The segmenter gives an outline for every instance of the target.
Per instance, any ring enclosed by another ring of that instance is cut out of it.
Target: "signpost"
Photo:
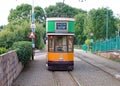
[[[32,39],[32,51],[33,49],[32,56],[32,60],[34,60],[34,53],[35,43],[35,39],[34,41],[35,37],[35,27],[36,29],[35,21],[34,8],[34,0],[33,0],[32,13],[31,19],[31,23],[30,27],[32,30],[32,31],[29,37],[30,38]]]
[[[90,35],[90,52],[92,50],[92,46],[93,42],[94,42],[93,37],[94,34],[91,32]]]

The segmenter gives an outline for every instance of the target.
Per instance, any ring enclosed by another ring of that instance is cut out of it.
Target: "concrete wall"
[[[21,62],[18,61],[18,59],[17,55],[15,51],[10,51],[10,52],[0,55],[0,86],[11,86],[12,83],[15,78],[16,80],[16,78],[20,73],[22,71],[23,67],[21,63]]]

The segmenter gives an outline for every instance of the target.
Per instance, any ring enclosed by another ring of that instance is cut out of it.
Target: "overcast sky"
[[[99,6],[100,8],[103,7],[109,7],[109,9],[112,9],[115,15],[118,14],[120,15],[120,0],[87,0],[83,2],[79,2],[79,0],[65,0],[65,4],[72,6],[72,7],[81,8],[81,9],[89,11],[89,10],[95,8],[96,10]],[[0,18],[1,16],[0,20],[1,18],[0,23],[0,25],[4,25],[8,23],[7,18],[9,14],[10,9],[13,9],[11,8],[15,9],[17,5],[19,5],[23,3],[31,4],[32,6],[32,0],[1,0],[0,3]],[[63,2],[63,0],[34,0],[34,4],[35,6],[39,6],[43,8],[48,7],[50,5],[55,5],[57,1],[58,2]]]

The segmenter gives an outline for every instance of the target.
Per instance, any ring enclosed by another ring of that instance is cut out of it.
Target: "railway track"
[[[75,82],[76,86],[81,86],[80,82],[74,77],[73,76],[71,72],[68,72],[71,77],[71,79]]]
[[[90,62],[91,59],[87,58],[81,58],[80,55],[84,57],[87,57],[85,56],[84,56],[81,54],[76,53],[78,54],[74,56],[78,57],[77,58],[95,67],[106,73],[111,76],[117,80],[119,80],[120,82],[120,79],[115,77],[117,76],[116,75],[119,73],[113,70],[115,69],[112,69],[112,68],[108,66],[103,66],[105,65],[95,62],[92,58],[92,62],[91,60]],[[88,61],[88,60],[89,60],[89,61]]]
[[[72,74],[70,71],[58,71],[60,72],[56,71],[53,71],[52,74],[53,74],[54,86],[81,86],[79,82],[78,80],[77,82],[77,80]]]

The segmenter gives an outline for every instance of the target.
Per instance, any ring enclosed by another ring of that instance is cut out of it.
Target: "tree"
[[[6,30],[2,30],[0,33],[0,47],[10,48],[11,45],[12,47],[12,45],[15,40],[15,35],[13,34],[14,33]]]
[[[86,14],[84,13],[80,13],[76,15],[75,18],[75,35],[77,38],[77,43],[79,44],[83,44],[86,38],[86,36],[84,34],[84,23],[86,18]]]
[[[10,13],[8,17],[8,21],[11,22],[15,20],[15,21],[20,19],[24,19],[28,21],[29,21],[30,17],[30,11],[32,8],[32,6],[28,4],[21,4],[21,5],[16,7],[16,9],[12,9],[11,8]]]
[[[45,33],[45,29],[42,24],[37,24],[39,23],[36,24],[37,26],[35,33],[36,38],[35,41],[36,48],[41,49],[45,46],[44,45],[43,37]]]
[[[46,16],[49,17],[73,17],[77,14],[81,12],[85,13],[83,12],[86,12],[80,9],[74,8],[63,3],[56,3],[56,5],[54,6],[50,6],[46,8],[45,7]]]
[[[38,23],[45,23],[45,14],[42,8],[38,6],[37,6],[33,9],[35,9],[35,18]]]
[[[0,31],[4,29],[6,26],[7,25],[1,25],[0,27]]]
[[[15,25],[18,24],[16,25],[20,24],[25,20],[29,22],[30,22],[30,16],[31,18],[30,12],[32,8],[32,6],[28,4],[21,4],[21,5],[16,7],[16,9],[12,9],[11,8],[10,13],[8,17],[8,21],[11,22],[13,22],[14,26]],[[44,16],[45,18],[44,12],[42,8],[38,6],[37,5],[34,9],[36,22],[42,23],[41,22],[45,21],[45,20]]]
[[[120,18],[116,18],[116,26],[119,31],[120,31]]]
[[[108,38],[116,36],[115,35],[116,28],[115,24],[115,20],[116,22],[114,15],[113,17],[113,13],[112,10],[105,8],[98,8],[97,10],[95,9],[90,10],[87,16],[87,19],[85,23],[86,25],[85,24],[86,27],[84,29],[84,34],[88,37],[86,38],[90,38],[90,33],[93,33],[94,35],[94,40],[105,39],[106,37],[106,14],[108,10],[108,15],[109,13],[108,18],[109,18],[108,23],[109,27],[108,28],[108,35],[109,37]]]

